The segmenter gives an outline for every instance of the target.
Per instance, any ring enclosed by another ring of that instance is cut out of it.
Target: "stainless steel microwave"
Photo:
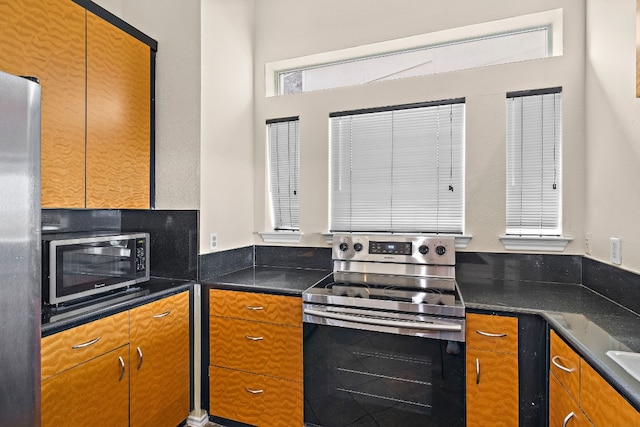
[[[142,282],[149,280],[149,233],[118,234],[98,233],[86,234],[70,233],[62,234],[44,235],[42,247],[42,302],[47,305],[56,305],[74,302],[121,290]]]

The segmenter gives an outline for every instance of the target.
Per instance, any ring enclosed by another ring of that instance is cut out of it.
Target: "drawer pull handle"
[[[264,392],[264,390],[262,389],[254,390],[249,388],[245,386],[245,390],[250,393],[253,394],[260,394]]]
[[[485,332],[480,330],[476,330],[476,333],[483,336],[487,337],[491,337],[500,338],[505,337],[508,335],[505,333],[493,333]]]
[[[125,372],[125,363],[122,357],[118,355],[118,359],[120,363],[121,367],[121,371],[120,376],[118,380],[119,382],[123,379]]]
[[[262,310],[265,308],[261,306],[249,306],[245,305],[245,308],[248,310],[257,311]]]
[[[576,370],[573,368],[568,368],[560,364],[558,361],[560,358],[561,357],[557,355],[552,358],[552,364],[558,368],[559,369],[565,372],[570,373],[574,372]]]
[[[97,337],[84,343],[74,345],[70,348],[75,349],[79,349],[87,347],[92,345],[98,342],[101,338],[100,336]]]
[[[139,348],[141,347],[137,347],[137,351],[139,358],[139,362],[137,366],[137,370],[141,370],[140,369],[143,363],[143,357],[142,350]]]
[[[568,424],[569,420],[575,416],[574,412],[570,412],[564,419],[563,422],[562,427],[567,427],[567,422]]]
[[[264,339],[265,338],[261,336],[255,337],[247,335],[245,335],[245,337],[247,340],[256,341],[260,341]]]
[[[480,363],[478,358],[476,358],[476,384],[479,384],[480,380]]]
[[[169,309],[168,311],[161,313],[153,315],[153,318],[162,318],[168,316],[171,312]]]

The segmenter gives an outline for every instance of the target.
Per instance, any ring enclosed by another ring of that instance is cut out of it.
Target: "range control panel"
[[[333,234],[333,260],[340,260],[390,262],[414,264],[455,265],[455,237],[423,236],[376,236],[349,234]]]

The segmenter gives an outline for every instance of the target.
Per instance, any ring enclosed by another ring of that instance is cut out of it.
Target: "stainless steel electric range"
[[[364,426],[465,426],[464,374],[465,306],[455,280],[455,239],[450,237],[344,234],[335,234],[333,248],[333,283],[312,287],[303,293],[305,409],[305,425],[329,427]]]

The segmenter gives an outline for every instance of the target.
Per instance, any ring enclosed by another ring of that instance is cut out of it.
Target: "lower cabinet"
[[[43,427],[57,427],[61,426],[70,427],[84,427],[89,425],[117,427],[129,425],[129,346],[125,345],[77,366],[50,377],[42,380],[42,394],[41,417]]]
[[[500,427],[511,427],[518,426],[519,421],[518,318],[493,315],[473,314],[467,314],[466,323],[466,379],[467,383],[466,410],[466,426],[471,427],[483,427],[487,426]]]
[[[585,416],[577,404],[572,398],[569,393],[555,376],[554,374],[550,374],[549,379],[549,427],[586,427],[591,426],[590,422],[586,420]]]
[[[42,338],[42,383],[41,426],[46,427],[82,427],[90,425],[115,427],[130,426],[174,427],[186,419],[190,410],[190,384],[189,291],[179,294]]]
[[[288,427],[303,425],[302,306],[301,298],[293,297],[212,289],[209,294],[210,302],[209,336],[210,346],[209,387],[210,415],[257,426]]]

